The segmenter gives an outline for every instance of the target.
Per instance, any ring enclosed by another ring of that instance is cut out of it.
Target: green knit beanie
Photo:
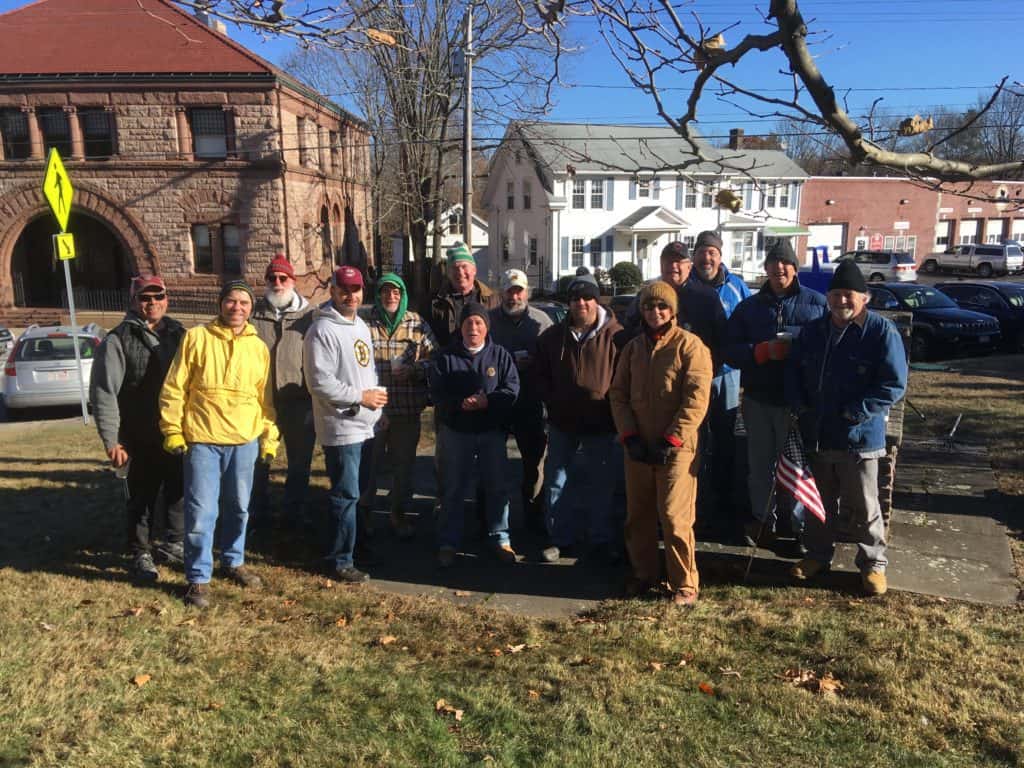
[[[447,249],[446,254],[449,264],[461,261],[467,261],[475,264],[475,258],[466,245],[462,242],[457,242]]]

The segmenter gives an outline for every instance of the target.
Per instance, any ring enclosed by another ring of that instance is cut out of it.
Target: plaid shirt
[[[417,416],[428,404],[429,391],[426,379],[426,370],[430,359],[438,350],[438,344],[429,326],[416,312],[408,311],[390,337],[375,306],[368,321],[373,345],[376,368],[379,384],[387,388],[388,402],[383,411],[388,416]],[[404,381],[398,383],[392,376],[391,361],[399,357],[405,365],[412,366],[412,375]]]

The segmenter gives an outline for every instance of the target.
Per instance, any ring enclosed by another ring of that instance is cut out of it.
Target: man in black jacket
[[[97,351],[91,374],[90,395],[98,431],[112,465],[117,470],[127,468],[129,539],[133,575],[141,581],[155,581],[160,577],[153,558],[153,539],[161,496],[166,511],[165,540],[155,547],[155,553],[166,562],[183,563],[182,541],[184,533],[182,471],[181,457],[166,453],[162,448],[163,437],[159,428],[159,396],[167,370],[185,333],[181,323],[166,316],[168,302],[166,285],[160,277],[136,277],[131,286],[131,307],[122,322],[107,335]]]

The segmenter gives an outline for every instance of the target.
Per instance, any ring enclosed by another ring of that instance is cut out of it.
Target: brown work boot
[[[494,551],[499,561],[506,564],[513,564],[517,562],[517,556],[514,550],[510,544],[502,544]]]
[[[195,583],[188,583],[183,599],[186,606],[204,610],[209,607],[209,588],[207,584]]]
[[[244,588],[253,589],[260,589],[262,586],[262,580],[250,569],[243,565],[233,568],[222,568],[222,575],[229,580]]]
[[[681,607],[693,607],[696,603],[698,599],[698,593],[691,589],[684,588],[673,593],[671,599],[674,606]]]
[[[796,581],[805,581],[813,579],[822,574],[828,570],[828,566],[822,562],[808,558],[804,558],[794,565],[790,570],[790,574]]]
[[[879,596],[885,594],[887,590],[887,579],[884,571],[870,571],[862,575],[862,584],[864,593],[869,596]]]

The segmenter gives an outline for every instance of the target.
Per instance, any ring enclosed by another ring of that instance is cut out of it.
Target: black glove
[[[654,465],[666,465],[670,456],[674,446],[662,437],[649,449],[649,462]]]
[[[628,456],[632,461],[640,463],[648,463],[649,457],[646,443],[636,434],[625,439],[624,443]]]

